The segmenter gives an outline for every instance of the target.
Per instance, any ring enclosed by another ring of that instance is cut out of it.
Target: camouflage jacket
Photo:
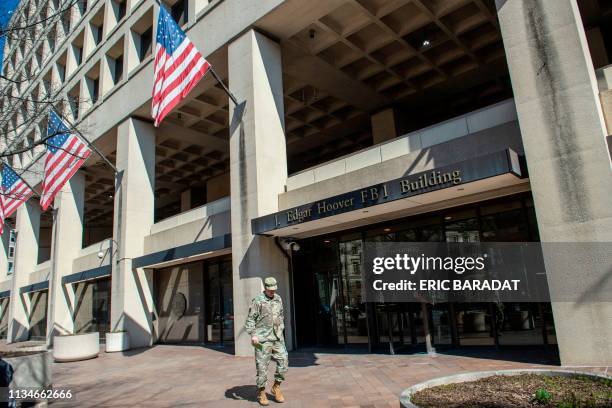
[[[249,335],[258,337],[260,342],[283,340],[284,319],[283,308],[281,297],[277,294],[271,299],[263,293],[252,300],[245,326],[245,330]]]

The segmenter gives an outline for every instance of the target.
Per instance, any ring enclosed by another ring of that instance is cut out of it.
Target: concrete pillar
[[[12,278],[12,275],[8,275],[8,259],[9,245],[10,233],[12,222],[11,220],[6,220],[2,233],[0,236],[0,282],[7,280]]]
[[[393,108],[387,108],[376,113],[371,116],[371,124],[373,140],[373,144],[377,144],[397,137],[397,133],[395,119],[395,113]]]
[[[197,14],[209,4],[209,0],[188,0],[188,5],[187,3],[188,11],[187,13],[188,17],[188,23],[194,23],[196,20]]]
[[[181,194],[181,212],[187,211],[191,209],[192,195],[192,191],[193,190],[189,189],[184,191]]]
[[[49,311],[47,315],[47,345],[53,344],[53,335],[74,333],[73,311],[74,307],[74,293],[72,285],[64,286],[62,282],[62,277],[72,274],[72,262],[78,255],[82,247],[84,202],[85,176],[78,171],[64,186],[54,199],[54,205],[57,209],[54,215],[54,221],[52,233],[51,263],[51,277],[49,283]]]
[[[117,251],[113,254],[112,275],[111,330],[126,330],[129,334],[131,348],[151,345],[153,341],[152,322],[153,303],[152,292],[152,274],[150,270],[132,269],[132,259],[142,255],[144,250],[144,237],[149,234],[154,220],[155,141],[155,131],[152,124],[130,118],[119,125],[117,133],[117,151],[116,166],[119,171],[118,180],[119,185],[115,194],[115,198],[113,235],[118,245]]]
[[[229,172],[211,178],[206,181],[206,201],[211,202],[230,195],[230,176]]]
[[[20,289],[29,283],[29,276],[37,264],[38,256],[38,244],[40,224],[40,206],[38,200],[30,200],[18,208],[16,214],[16,225],[17,235],[15,253],[15,261],[13,283],[11,289],[11,298],[9,308],[9,324],[7,338],[8,343],[27,340],[29,327],[29,297],[20,295]]]
[[[230,152],[232,253],[235,335],[235,354],[244,356],[254,354],[249,335],[243,329],[251,300],[262,291],[262,278],[275,275],[279,284],[279,293],[284,300],[287,344],[290,348],[292,343],[288,262],[272,238],[253,235],[251,231],[251,219],[278,210],[277,200],[278,194],[283,192],[287,177],[287,169],[285,143],[281,55],[279,44],[250,29],[229,45],[229,84],[231,90],[241,104],[237,108],[230,102]]]
[[[543,1],[497,0],[498,14],[510,72],[536,210],[540,235],[543,242],[612,242],[612,172],[604,137],[605,133],[594,70],[576,0]],[[552,302],[553,312],[562,365],[612,365],[612,303],[587,302]],[[609,278],[589,271],[587,265],[575,263],[576,280],[582,282],[582,287],[596,287]],[[574,282],[555,277],[555,270],[546,268],[550,287],[564,287],[568,294],[575,288]]]

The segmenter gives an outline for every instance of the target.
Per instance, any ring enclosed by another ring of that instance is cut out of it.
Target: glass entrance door
[[[336,327],[337,321],[336,317],[338,312],[338,276],[332,271],[322,271],[315,274],[315,288],[317,292],[317,300],[316,341],[317,345],[332,345],[337,344],[337,339],[334,334],[338,332]]]
[[[361,239],[339,242],[340,248],[340,272],[341,284],[339,293],[341,309],[337,315],[338,343],[343,344],[368,344],[368,333],[366,305],[362,298],[362,280],[361,269],[363,245]]]
[[[206,311],[206,341],[222,345],[228,342],[232,342],[234,338],[233,326],[234,322],[231,259],[218,260],[220,261],[207,262],[206,271],[205,287]]]

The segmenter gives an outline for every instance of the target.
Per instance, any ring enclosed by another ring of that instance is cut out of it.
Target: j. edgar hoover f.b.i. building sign
[[[500,151],[459,162],[451,165],[409,175],[399,178],[302,205],[257,218],[252,220],[252,231],[256,234],[263,234],[290,226],[349,212],[447,188],[505,174],[512,174],[520,179],[523,175],[518,154],[510,149]]]

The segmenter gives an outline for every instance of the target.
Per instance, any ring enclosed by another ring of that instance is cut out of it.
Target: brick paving
[[[71,389],[76,398],[69,402],[51,402],[52,406],[181,407],[256,407],[253,358],[237,357],[221,350],[194,346],[158,345],[150,348],[133,350],[125,353],[100,354],[97,359],[70,363],[55,363],[53,369],[54,388]],[[561,368],[539,350],[461,352],[461,354],[441,354],[430,356],[424,354],[402,355],[367,354],[317,350],[290,353],[290,369],[283,389],[287,401],[282,407],[357,407],[366,408],[399,407],[399,395],[405,388],[428,379],[468,371],[521,368]],[[606,371],[604,367],[587,370]],[[273,402],[269,406],[280,405]]]

